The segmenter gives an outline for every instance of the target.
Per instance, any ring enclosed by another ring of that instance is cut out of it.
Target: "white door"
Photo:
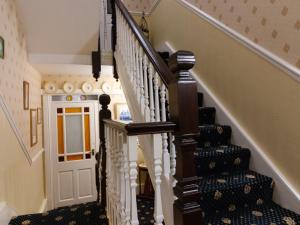
[[[96,103],[79,103],[53,102],[52,107],[52,120],[51,118],[52,142],[51,153],[54,206],[55,208],[97,200],[97,195],[95,181],[95,150],[98,149],[98,134],[96,120],[98,114],[97,110],[98,108]]]

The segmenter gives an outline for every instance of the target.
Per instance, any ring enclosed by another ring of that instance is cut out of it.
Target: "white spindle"
[[[136,191],[137,184],[136,179],[137,181],[137,173],[138,175],[137,166],[137,137],[133,136],[130,136],[126,139],[128,139],[127,143],[128,147],[128,151],[129,167],[130,180],[131,194],[131,219],[130,224],[133,225],[137,225],[139,224],[137,210]]]
[[[143,51],[142,47],[138,45],[139,49],[139,58],[138,56],[139,62],[140,84],[140,100],[141,112],[144,113],[145,104],[145,100],[144,85],[143,63]]]
[[[154,162],[155,182],[154,181],[155,188],[155,201],[154,214],[155,224],[158,225],[162,225],[162,223],[164,219],[162,208],[162,204],[161,187],[162,164],[162,150],[161,145],[162,147],[161,135],[159,134],[154,134],[153,137],[153,149],[155,149],[154,154]]]
[[[128,152],[127,137],[124,137],[124,141],[127,141],[125,142],[124,143],[124,164],[125,182],[125,225],[130,225],[131,209],[130,210],[131,196],[130,180],[129,169]]]
[[[136,84],[137,88],[136,91],[136,95],[138,103],[140,104],[140,96],[141,92],[140,87],[141,89],[140,80],[140,75],[141,77],[140,70],[139,55],[140,53],[139,48],[139,44],[137,40],[134,35],[134,41],[135,57],[135,64]]]
[[[159,92],[159,78],[160,80],[158,73],[155,73],[154,78],[154,88],[155,104],[155,120],[156,122],[160,122],[160,109]]]
[[[145,120],[146,122],[150,122],[150,114],[149,101],[149,97],[148,80],[148,70],[149,62],[148,58],[146,54],[144,54],[143,61],[144,77],[144,82],[145,98],[145,112],[144,110]]]
[[[153,77],[155,72],[154,69],[153,65],[150,62],[149,64],[149,81],[148,79],[149,84],[150,106],[150,120],[151,122],[155,122],[155,111],[154,98],[153,81]]]
[[[126,198],[126,194],[125,173],[125,165],[126,161],[125,156],[126,147],[124,143],[124,135],[122,132],[120,135],[120,153],[121,151],[120,158],[121,156],[120,165],[120,177],[121,175],[120,181],[121,185],[120,186],[120,195],[121,215],[121,223],[122,225],[126,224],[126,214],[125,209],[126,205],[125,204]]]
[[[171,176],[170,175],[170,155],[168,149],[168,137],[167,133],[163,133],[162,135],[162,139],[163,157],[164,175],[167,177]],[[167,115],[166,108],[166,87],[164,83],[162,83],[160,95],[161,109],[161,121],[164,122],[166,121],[166,113]]]

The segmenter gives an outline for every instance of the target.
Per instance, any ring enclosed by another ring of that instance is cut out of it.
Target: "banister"
[[[172,122],[159,122],[139,123],[128,123],[128,124],[121,122],[113,120],[108,119],[104,119],[103,122],[108,125],[123,132],[128,136],[134,136],[150,134],[155,134],[172,132],[176,129],[176,124]]]
[[[166,64],[163,60],[158,54],[152,46],[150,42],[144,35],[142,31],[136,22],[128,11],[125,6],[122,2],[121,0],[115,0],[115,3],[124,17],[132,31],[138,41],[159,75],[166,86],[167,88],[171,81],[174,76],[167,65]]]

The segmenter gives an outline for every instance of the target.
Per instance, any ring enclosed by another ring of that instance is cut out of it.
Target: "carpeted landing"
[[[11,220],[9,225],[108,225],[105,211],[101,205],[96,202],[89,203],[71,206],[67,207],[63,207],[49,211],[44,213],[34,214],[19,216]],[[154,211],[153,202],[154,201],[146,199],[137,197],[138,209],[138,214],[140,225],[147,225],[154,224],[153,215]]]

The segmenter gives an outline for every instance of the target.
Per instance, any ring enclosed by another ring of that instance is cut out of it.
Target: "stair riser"
[[[213,146],[228,145],[230,144],[231,134],[232,132],[230,127],[228,126],[199,126],[200,132],[200,134],[198,138],[197,139],[198,143],[198,147],[208,147]]]
[[[199,125],[214,124],[215,122],[216,111],[215,108],[204,107],[200,107],[199,109],[198,116]]]
[[[209,175],[217,173],[228,172],[237,171],[248,170],[249,166],[250,156],[250,152],[246,150],[244,152],[236,154],[229,154],[217,155],[210,157],[208,156],[204,157],[200,155],[196,156],[195,157],[195,162],[197,166],[197,172],[198,176],[202,176]]]

